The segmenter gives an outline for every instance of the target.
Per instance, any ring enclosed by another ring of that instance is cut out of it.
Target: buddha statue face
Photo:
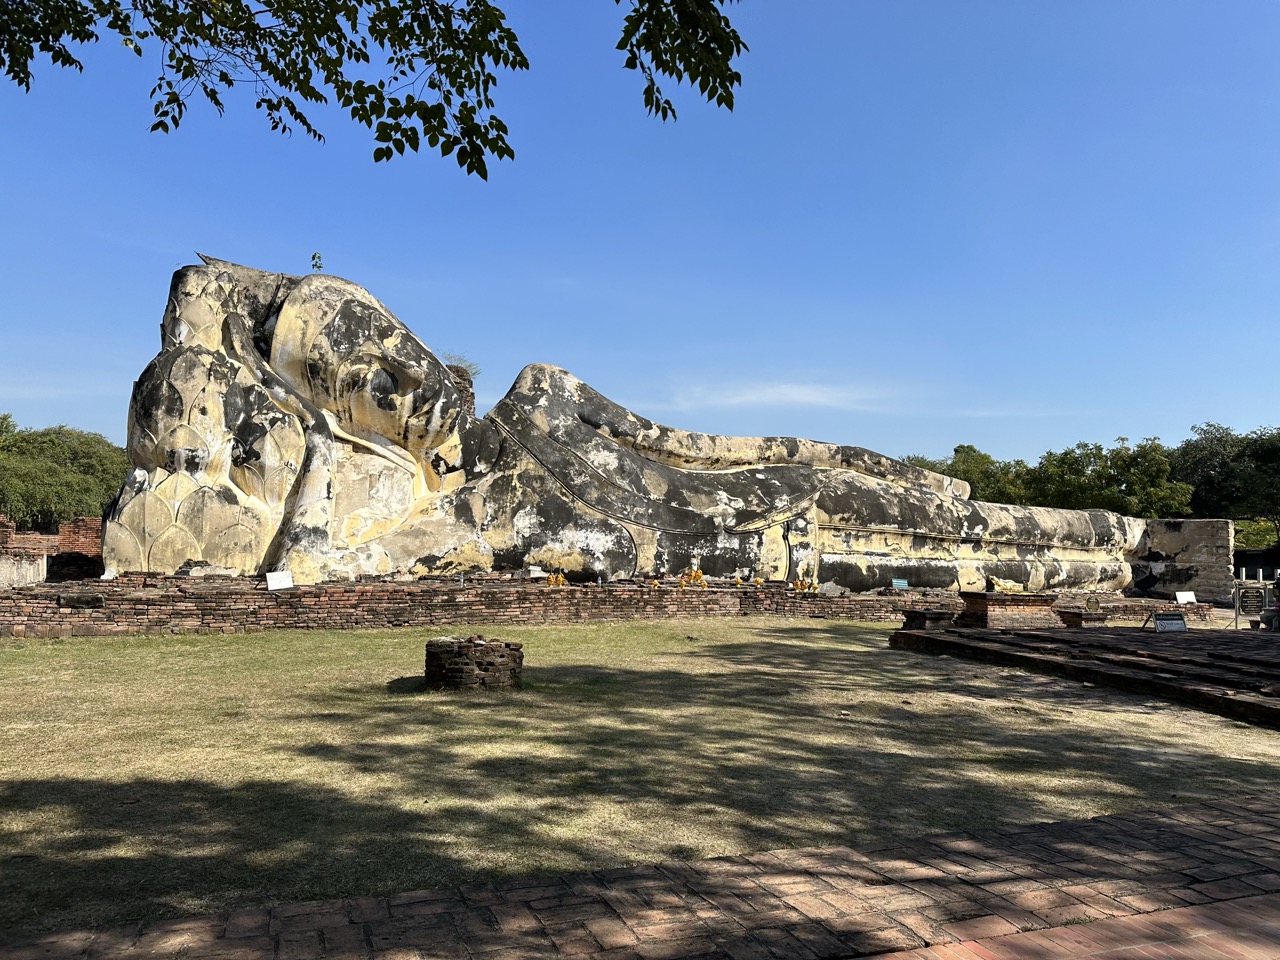
[[[401,321],[362,288],[325,276],[323,285],[304,279],[282,306],[272,332],[270,363],[275,372],[318,406],[330,412],[342,429],[363,439],[384,438],[410,452],[422,464],[456,429],[462,405],[451,376],[441,363]]]

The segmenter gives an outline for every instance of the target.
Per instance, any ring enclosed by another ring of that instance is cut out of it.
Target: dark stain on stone
[[[397,408],[393,398],[399,393],[399,382],[394,372],[380,366],[373,373],[369,380],[368,389],[376,405],[382,410],[393,411]]]
[[[171,448],[166,451],[165,466],[171,473],[182,472],[194,474],[200,471],[207,462],[208,456],[207,450],[187,448]]]

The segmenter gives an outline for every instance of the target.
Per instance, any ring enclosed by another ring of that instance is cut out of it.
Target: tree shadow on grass
[[[850,628],[803,626],[772,631],[755,642],[694,645],[685,654],[698,670],[679,670],[667,656],[650,668],[589,665],[525,666],[525,690],[423,695],[366,683],[299,695],[299,714],[319,735],[278,749],[320,763],[321,782],[256,781],[221,787],[198,779],[130,781],[35,779],[0,782],[0,823],[7,825],[9,854],[0,854],[0,930],[47,928],[224,909],[237,902],[320,899],[428,888],[543,869],[549,872],[790,846],[883,844],[884,840],[1051,819],[1079,804],[1106,810],[1165,805],[1189,781],[1218,796],[1270,791],[1278,779],[1275,764],[1220,757],[1193,739],[1130,733],[1121,744],[1114,732],[1084,725],[1028,723],[1026,715],[972,705],[993,692],[977,668],[959,670],[864,642],[844,643]],[[905,701],[934,679],[956,694],[958,703],[926,712]],[[1081,710],[1115,710],[1117,693],[1055,689]],[[626,846],[597,826],[603,808],[635,827]],[[56,832],[40,828],[49,811],[65,815],[68,825]],[[867,688],[902,695],[870,703],[856,696]],[[394,781],[394,797],[353,785]],[[844,710],[813,691],[849,692]],[[405,797],[423,797],[421,808],[405,806]]]
[[[410,887],[430,887],[455,878],[462,868],[444,848],[432,848],[428,840],[440,814],[426,811],[416,815],[373,801],[360,801],[330,786],[250,781],[226,788],[193,778],[174,781],[144,779],[121,782],[79,779],[25,780],[0,783],[0,822],[18,824],[0,858],[0,931],[54,929],[72,923],[96,925],[206,911],[212,902],[223,906],[266,899],[310,899],[344,895],[376,874],[379,860],[397,861],[405,836],[420,841]],[[42,815],[55,811],[69,815],[71,829],[47,833],[38,826]]]
[[[887,648],[882,639],[877,645],[852,645],[812,675],[807,659],[794,656],[795,649],[834,643],[847,636],[850,627],[797,625],[774,628],[770,632],[780,644],[719,644],[712,650],[696,652],[695,656],[712,658],[738,669],[757,671],[782,679],[803,682],[807,676],[820,684],[851,690],[871,688],[908,695],[919,691],[923,679],[928,689],[996,701],[1044,691],[1061,705],[1103,712],[1193,708],[1147,694],[1138,694],[1031,672],[1019,667],[990,664],[948,656]]]

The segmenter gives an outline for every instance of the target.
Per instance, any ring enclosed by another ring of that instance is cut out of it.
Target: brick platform
[[[1280,649],[1270,633],[1212,629],[1162,634],[1130,627],[1080,630],[1025,630],[1001,631],[952,628],[944,631],[899,630],[890,637],[890,647],[1013,666],[1036,672],[1179,701],[1214,713],[1280,729]]]
[[[0,940],[0,960],[223,958],[227,960],[319,960],[323,958],[501,960],[579,956],[604,960],[675,958],[830,960],[891,954],[940,960],[1001,957],[1065,958],[1131,947],[1135,952],[1100,955],[1121,957],[1280,957],[1280,797],[1280,793],[1248,799],[934,837],[857,851],[840,847],[792,850],[465,886],[332,901],[244,907],[225,919],[194,918],[95,931],[69,931],[23,942]],[[1160,953],[1150,944],[1182,944],[1186,951]],[[1214,954],[1215,944],[1236,949]]]

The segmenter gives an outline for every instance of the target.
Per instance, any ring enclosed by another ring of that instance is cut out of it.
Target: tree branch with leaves
[[[468,173],[487,179],[489,158],[514,158],[506,124],[494,111],[498,71],[526,71],[530,65],[503,10],[486,0],[139,0],[10,0],[0,5],[0,70],[20,87],[31,89],[33,61],[43,54],[56,66],[84,69],[72,48],[113,35],[140,57],[148,47],[159,47],[162,68],[152,89],[153,131],[168,132],[180,126],[191,99],[203,96],[221,115],[225,108],[223,94],[241,85],[251,88],[272,129],[286,134],[296,127],[318,141],[325,138],[311,118],[311,104],[335,103],[374,134],[373,160],[382,162],[426,146],[454,159]],[[722,9],[730,0],[613,0],[628,6],[617,48],[625,54],[623,66],[641,73],[646,112],[663,120],[676,118],[675,108],[658,83],[661,77],[692,84],[707,101],[731,110],[741,78],[732,62],[748,48]]]

